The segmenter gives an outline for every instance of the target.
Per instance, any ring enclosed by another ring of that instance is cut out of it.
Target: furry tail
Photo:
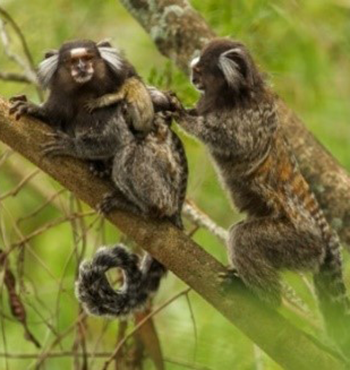
[[[143,259],[141,270],[139,266],[139,260],[137,256],[129,251],[123,245],[119,244],[112,248],[100,248],[91,262],[87,261],[83,262],[80,267],[78,280],[76,283],[76,295],[86,311],[92,315],[116,317],[125,316],[137,310],[141,310],[144,306],[151,294],[155,292],[159,286],[161,278],[165,275],[166,271],[165,267],[148,255]],[[106,278],[105,273],[112,268],[118,268],[122,269],[124,277],[124,285],[118,290],[114,290]]]
[[[330,336],[343,352],[348,356],[350,352],[350,302],[347,294],[342,272],[342,263],[340,245],[337,235],[333,232],[330,232],[327,243],[326,255],[318,273],[314,275],[314,281],[316,290],[319,300],[320,309],[324,317],[327,331]]]

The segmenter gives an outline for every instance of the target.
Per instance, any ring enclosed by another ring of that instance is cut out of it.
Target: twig
[[[190,298],[188,292],[185,296],[188,304],[189,309],[192,322],[193,326],[194,342],[194,348],[193,359],[194,363],[196,361],[198,345],[198,334],[196,322],[194,313]]]
[[[4,9],[0,7],[0,13],[12,26],[19,38],[24,52],[29,63],[33,71],[35,68],[34,62],[28,47],[27,43],[23,34],[20,28],[11,16]]]
[[[24,244],[28,242],[35,237],[36,237],[42,234],[53,227],[54,227],[65,222],[69,222],[70,220],[84,217],[92,215],[96,214],[95,213],[95,211],[89,211],[79,214],[74,214],[67,216],[61,217],[54,220],[45,224],[41,227],[37,229],[33,232],[24,237],[20,240],[16,242],[15,242],[11,245],[14,247]]]
[[[6,332],[5,325],[5,319],[2,314],[1,317],[1,334],[3,345],[4,350],[5,352],[5,356],[7,355],[7,342],[6,335],[5,330]],[[0,286],[0,305],[2,313],[4,310],[4,301],[3,303],[4,296],[3,292],[4,290],[4,286],[5,286],[3,281],[5,277],[5,273],[4,273],[1,280],[2,280]],[[5,369],[8,370],[9,368],[7,357],[5,357],[5,365]]]
[[[67,207],[66,202],[63,202],[61,198],[57,199],[54,195],[56,194],[56,190],[51,190],[52,186],[48,181],[44,181],[40,178],[33,178],[31,182],[26,185],[42,198],[46,200],[51,198],[51,205],[55,207],[58,210],[64,212]],[[23,178],[28,175],[29,171],[27,171],[28,163],[22,158],[17,155],[14,159],[6,162],[4,169],[8,174],[10,178],[15,178],[19,180],[17,181],[22,181]],[[63,187],[62,192],[67,191]],[[13,153],[11,152],[9,156]]]
[[[228,231],[218,225],[206,214],[202,211],[190,200],[186,200],[183,209],[183,214],[191,220],[195,224],[206,229],[215,236],[222,242],[226,243],[228,236]]]
[[[128,339],[143,325],[152,317],[153,317],[181,296],[186,294],[192,289],[190,288],[186,288],[186,289],[180,292],[155,309],[135,326],[131,332],[126,336],[124,338],[118,345],[110,357],[106,361],[102,369],[107,370],[109,365],[114,360],[112,359],[116,358],[119,352]]]
[[[57,192],[53,193],[48,199],[33,211],[30,213],[26,215],[19,218],[18,218],[17,222],[19,223],[36,216],[45,208],[49,205],[54,205],[54,203],[53,201],[60,195],[66,192],[66,189],[62,188]]]
[[[29,84],[33,82],[24,74],[17,73],[13,72],[0,72],[0,79],[4,81],[15,82]]]
[[[29,60],[27,55],[28,62],[24,61],[20,56],[12,52],[10,46],[10,41],[9,36],[6,30],[5,20],[0,19],[0,35],[4,48],[5,52],[9,59],[13,60],[17,64],[24,70],[25,75],[29,81],[35,85],[38,85],[37,77],[34,71],[34,67],[31,65],[32,61],[31,56]],[[8,21],[12,26],[17,34],[19,35],[20,39],[23,37],[22,33],[17,25],[7,12],[5,12],[0,6],[0,15]]]
[[[209,367],[197,364],[194,364],[179,360],[176,360],[171,358],[165,357],[164,360],[166,362],[178,365],[187,368],[195,370],[214,370]],[[37,353],[24,353],[26,354],[21,353],[15,354],[17,353],[0,353],[0,358],[6,358],[10,360],[20,360],[35,359],[39,356]],[[71,351],[63,351],[59,352],[50,352],[47,356],[47,358],[53,358],[72,357],[74,353]],[[94,358],[92,357],[101,358],[105,358],[110,356],[110,352],[95,352],[97,353],[86,352],[85,356],[89,358]],[[80,353],[77,353],[77,356],[81,357],[85,354]],[[91,360],[90,365],[91,367]]]
[[[35,357],[37,360],[34,365],[30,367],[33,368],[38,369],[41,365],[46,359],[46,358],[50,356],[51,350],[67,336],[76,326],[77,322],[81,321],[82,320],[86,317],[86,313],[81,313],[73,323],[65,330],[58,336],[56,338],[51,344],[48,349]]]
[[[36,169],[33,171],[24,178],[22,180],[16,187],[4,194],[0,196],[0,201],[5,199],[6,198],[11,196],[15,197],[24,186],[34,177],[39,173],[40,173],[40,169]]]
[[[128,322],[126,321],[120,321],[119,324],[117,336],[117,345],[125,338],[127,329],[128,327]],[[121,348],[119,355],[117,353],[114,359],[115,361],[115,369],[118,370],[119,370],[120,367],[124,365],[120,362],[122,362],[124,353],[123,352]]]
[[[5,163],[12,154],[14,154],[14,151],[12,149],[8,148],[4,150],[2,154],[1,152],[0,163],[0,167]]]
[[[98,348],[108,328],[112,322],[111,320],[106,320],[103,324],[103,326],[100,333],[95,342],[90,354],[88,353],[85,354],[89,357],[91,357],[90,362],[90,368],[93,369],[94,369],[94,364],[95,358],[99,357],[98,354]],[[109,354],[105,357],[109,357],[111,355]],[[94,332],[94,336],[96,335]]]

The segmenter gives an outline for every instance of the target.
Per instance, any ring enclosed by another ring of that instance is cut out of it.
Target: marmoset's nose
[[[78,70],[83,72],[84,71],[86,70],[86,63],[82,60],[81,59],[78,61],[77,68]]]

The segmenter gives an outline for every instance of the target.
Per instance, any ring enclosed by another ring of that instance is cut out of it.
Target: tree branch
[[[260,347],[278,363],[286,369],[296,369],[300,370],[314,368],[319,370],[342,369],[344,364],[305,333],[295,327],[279,314],[265,307],[259,303],[237,282],[228,297],[222,290],[217,277],[218,273],[223,271],[223,267],[214,259],[183,233],[168,223],[162,223],[152,220],[140,218],[132,215],[115,211],[109,216],[109,220],[123,232],[135,241],[184,281]],[[42,157],[40,147],[46,141],[45,134],[49,129],[46,125],[28,118],[22,118],[17,123],[8,114],[9,105],[0,98],[0,140],[21,154],[51,176],[93,208],[101,201],[101,195],[111,190],[110,185],[92,176],[83,162],[69,158],[50,159]]]
[[[279,108],[281,117],[286,133],[297,156],[302,173],[311,185],[313,190],[329,221],[337,231],[342,241],[350,248],[350,177],[346,172],[332,156],[313,136],[305,127],[303,123],[283,101],[279,99]],[[150,1],[140,0],[119,0],[146,30],[162,54],[173,60],[176,65],[186,73],[188,73],[188,63],[201,49],[206,42],[215,36],[214,32],[205,21],[189,4],[187,0],[154,0]]]
[[[26,75],[17,73],[5,72],[0,72],[0,79],[6,81],[12,82],[16,82],[28,84],[32,83],[32,82]]]

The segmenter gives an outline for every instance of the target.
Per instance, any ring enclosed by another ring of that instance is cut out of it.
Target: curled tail
[[[88,313],[99,316],[125,316],[135,311],[143,309],[150,295],[158,289],[161,278],[165,275],[166,271],[165,267],[149,255],[145,256],[140,270],[138,257],[125,248],[121,243],[112,248],[108,248],[104,247],[99,249],[92,260],[83,262],[79,269],[79,275],[76,285],[76,296]],[[119,268],[123,271],[124,279],[124,285],[118,290],[114,290],[111,286],[105,274],[110,268]]]
[[[340,243],[338,237],[331,229],[327,223],[327,234],[324,226],[325,240],[327,243],[325,258],[318,272],[314,276],[314,280],[316,291],[318,296],[320,309],[324,317],[326,328],[329,335],[347,357],[350,353],[350,303],[344,281],[342,270],[342,264]]]

